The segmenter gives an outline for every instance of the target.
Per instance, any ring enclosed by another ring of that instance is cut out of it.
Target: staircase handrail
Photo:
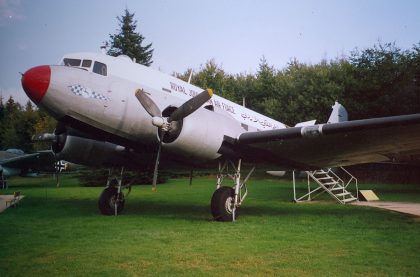
[[[332,169],[333,168],[328,168],[328,169],[327,173],[330,174],[331,174],[340,182],[343,187],[344,188],[345,188],[344,184],[345,184],[344,180],[339,177]]]
[[[348,171],[343,167],[340,167],[341,170],[347,174],[350,178],[348,182],[346,183],[345,188],[347,188],[352,182],[353,181],[356,188],[356,198],[359,199],[358,194],[358,182],[357,178]]]

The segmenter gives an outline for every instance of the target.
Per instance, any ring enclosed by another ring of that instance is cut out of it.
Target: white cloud
[[[3,26],[7,25],[7,24],[16,20],[21,20],[25,18],[21,11],[21,1],[19,0],[0,0],[0,27]]]
[[[25,93],[22,88],[16,89],[18,88],[0,88],[0,96],[3,100],[3,104],[5,102],[12,96],[14,100],[24,106],[27,102],[29,99]]]

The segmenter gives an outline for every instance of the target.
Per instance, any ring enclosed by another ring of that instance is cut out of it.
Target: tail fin
[[[348,114],[346,110],[343,105],[342,105],[336,101],[334,105],[335,106],[332,106],[333,109],[331,114],[329,118],[327,123],[336,123],[346,121],[348,121]]]

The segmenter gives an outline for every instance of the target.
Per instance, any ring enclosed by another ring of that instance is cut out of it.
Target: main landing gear
[[[246,183],[255,169],[255,166],[250,170],[245,179],[241,182],[241,159],[239,159],[236,164],[230,160],[225,160],[223,163],[219,161],[219,171],[217,177],[217,185],[211,200],[211,211],[215,220],[220,221],[235,221],[238,216],[238,212],[239,208],[248,194]],[[123,171],[123,167],[119,175],[113,174],[113,170],[110,170],[108,175],[107,186],[101,194],[98,203],[98,207],[102,214],[107,215],[117,215],[121,213],[124,207],[125,202],[125,198],[131,191],[131,184],[122,185]],[[225,177],[232,179],[234,183],[234,187],[225,186],[221,186]],[[128,191],[126,195],[121,191],[127,187]],[[229,164],[232,168],[234,173],[229,173]]]
[[[239,159],[236,166],[234,162],[225,160],[223,163],[219,162],[219,172],[217,176],[217,183],[216,190],[213,195],[211,201],[211,211],[213,216],[215,220],[220,221],[234,221],[238,216],[238,209],[241,205],[247,195],[247,190],[246,183],[251,175],[255,169],[255,165],[251,170],[243,181],[241,181],[241,159]],[[222,186],[223,180],[226,176],[234,181],[234,187]],[[229,163],[233,168],[235,173],[231,174],[229,173]]]
[[[125,197],[129,194],[131,190],[131,184],[122,185],[122,180],[123,176],[124,168],[122,168],[120,174],[114,174],[112,169],[109,170],[108,179],[106,188],[102,192],[99,198],[98,203],[98,207],[100,211],[103,215],[114,215],[116,216],[121,213],[124,207],[125,201]],[[129,188],[127,193],[124,197],[124,193],[121,191],[125,188]]]

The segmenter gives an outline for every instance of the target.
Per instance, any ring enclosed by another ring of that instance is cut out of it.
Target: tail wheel
[[[234,195],[235,197],[234,189],[230,187],[223,186],[216,190],[213,195],[211,201],[211,211],[213,216],[215,220],[224,222],[233,220],[232,211],[233,213]],[[238,215],[238,209],[236,209],[235,214],[236,218]]]
[[[125,201],[124,196],[122,192],[118,193],[118,189],[114,187],[107,187],[109,188],[104,189],[100,196],[98,203],[98,205],[100,212],[104,215],[115,215],[115,207],[117,204],[117,214],[119,214],[123,211]]]

